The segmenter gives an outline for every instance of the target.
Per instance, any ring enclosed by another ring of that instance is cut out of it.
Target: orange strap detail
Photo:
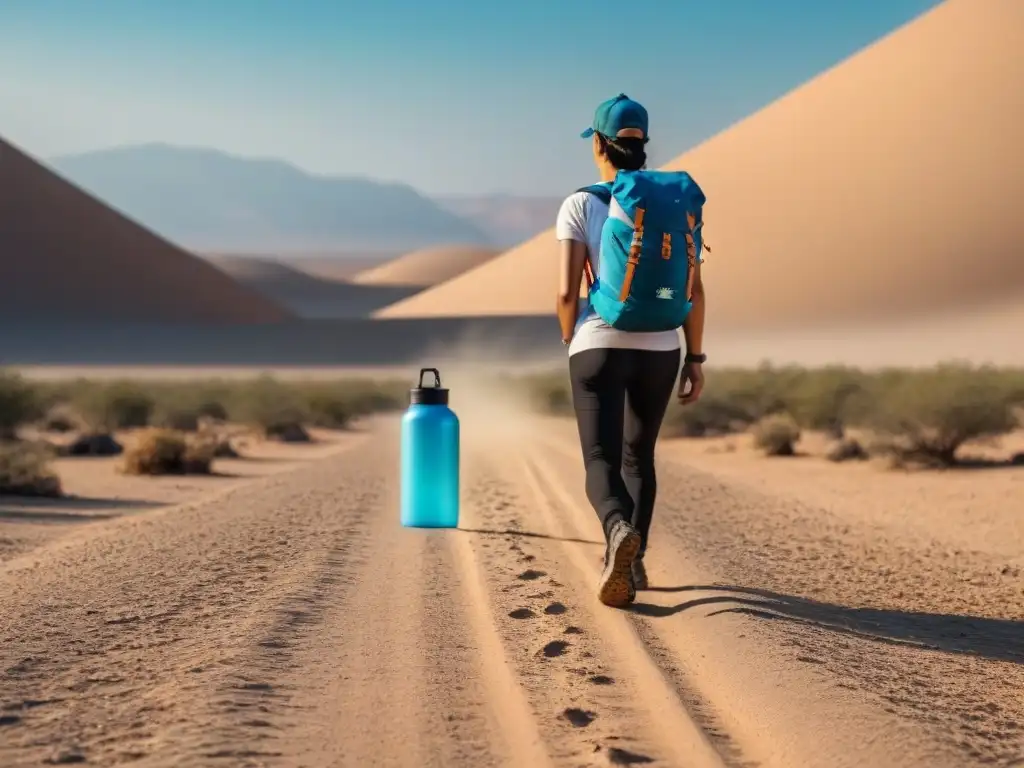
[[[645,211],[643,208],[637,208],[635,218],[634,233],[626,266],[626,270],[620,292],[619,301],[623,302],[628,298],[636,267],[639,261],[642,244],[643,234],[643,222]]]

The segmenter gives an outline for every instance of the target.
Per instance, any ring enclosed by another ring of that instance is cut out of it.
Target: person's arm
[[[692,307],[683,325],[683,332],[687,355],[703,355],[703,338],[706,304],[705,291],[701,273],[701,261],[695,264],[695,273],[691,297]],[[683,405],[691,404],[699,400],[704,384],[702,362],[686,362],[684,357],[678,388],[678,400]]]
[[[686,349],[687,353],[698,355],[703,354],[703,340],[705,317],[705,291],[701,271],[701,262],[697,262],[695,266],[695,275],[691,295],[692,307],[683,324],[683,331]]]
[[[580,286],[587,254],[587,244],[574,240],[561,240],[560,245],[559,289],[556,307],[563,343],[568,344],[572,339],[579,311]]]
[[[572,340],[579,311],[579,304],[581,281],[587,257],[587,232],[586,228],[587,206],[587,194],[578,192],[566,198],[561,205],[556,219],[555,234],[559,244],[559,282],[556,300],[556,314],[558,318],[563,343],[567,344]]]

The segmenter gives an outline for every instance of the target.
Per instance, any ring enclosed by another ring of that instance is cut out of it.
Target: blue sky
[[[124,144],[156,141],[219,148],[236,154],[282,158],[313,172],[401,180],[429,194],[491,193],[557,195],[591,180],[588,145],[575,137],[587,126],[598,101],[623,91],[646,104],[651,114],[652,161],[665,162],[938,3],[932,0],[649,0],[643,4],[598,0],[525,0],[490,3],[478,0],[7,0],[0,2],[0,134],[42,157]]]

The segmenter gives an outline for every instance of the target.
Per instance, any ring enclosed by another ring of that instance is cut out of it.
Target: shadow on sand
[[[950,614],[941,614],[885,609],[847,607],[755,588],[723,585],[689,585],[674,587],[652,587],[649,592],[673,593],[684,592],[718,592],[723,594],[697,598],[674,605],[635,603],[630,609],[637,614],[652,617],[665,617],[703,606],[721,605],[707,617],[726,613],[740,613],[763,619],[788,621],[885,643],[975,656],[988,659],[1024,664],[1024,619],[1002,619]]]
[[[592,545],[600,546],[604,546],[603,542],[592,540],[568,537],[561,537],[528,531],[511,529],[488,529],[458,528],[459,531],[481,535],[495,536],[502,537],[507,536],[536,538]]]
[[[42,498],[34,497],[0,496],[0,522],[47,523],[80,523],[112,519],[123,515],[116,510],[147,510],[167,506],[163,503],[134,499],[114,498],[80,497]]]

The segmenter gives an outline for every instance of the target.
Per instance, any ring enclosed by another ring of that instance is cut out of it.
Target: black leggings
[[[679,374],[680,350],[656,351],[609,348],[584,350],[570,357],[569,364],[573,399],[586,473],[586,494],[602,523],[606,537],[613,523],[620,518],[631,522],[642,536],[641,555],[646,548],[656,494],[655,445],[665,412]]]

